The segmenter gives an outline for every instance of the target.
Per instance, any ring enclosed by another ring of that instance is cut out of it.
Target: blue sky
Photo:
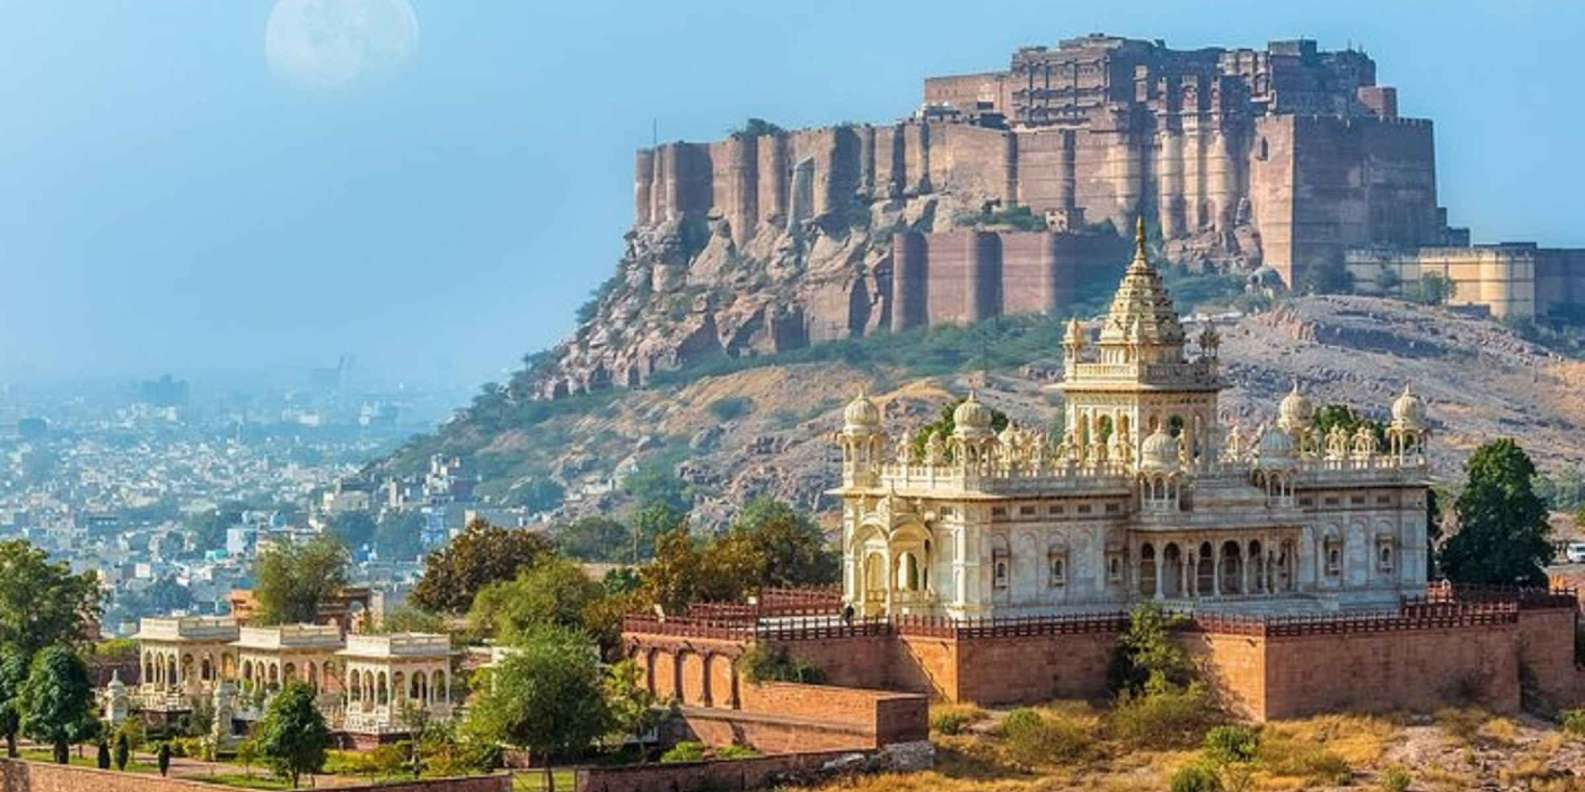
[[[573,310],[613,269],[631,213],[632,151],[650,141],[652,119],[664,139],[712,139],[750,115],[791,126],[894,119],[915,107],[924,75],[1004,67],[1012,47],[1096,31],[1166,40],[1171,46],[1261,45],[1269,39],[1308,36],[1329,49],[1360,44],[1377,60],[1380,82],[1399,86],[1401,113],[1435,119],[1441,202],[1482,241],[1533,239],[1552,245],[1585,246],[1580,193],[1585,167],[1578,142],[1585,117],[1577,49],[1585,38],[1585,10],[1567,3],[1193,3],[1180,0],[1074,3],[852,2],[694,3],[510,0],[411,0],[422,32],[417,52],[396,72],[336,92],[306,88],[271,73],[263,41],[272,0],[0,0],[0,376],[187,374],[327,365],[343,352],[389,378],[473,385],[569,332]]]

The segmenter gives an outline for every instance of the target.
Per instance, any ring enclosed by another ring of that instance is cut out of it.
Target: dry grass
[[[940,734],[951,735],[960,734],[971,729],[974,725],[989,719],[989,713],[973,704],[957,704],[935,703],[929,707],[929,722],[932,731]]]
[[[1477,737],[1486,743],[1499,746],[1511,746],[1517,743],[1520,737],[1518,725],[1511,719],[1504,717],[1494,717],[1480,726],[1476,733]]]

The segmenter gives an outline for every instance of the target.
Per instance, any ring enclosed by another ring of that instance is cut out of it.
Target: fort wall
[[[0,792],[223,792],[237,789],[233,787],[152,775],[128,773],[0,758]],[[403,782],[337,787],[350,792],[509,792],[512,788],[512,776],[508,774],[461,778],[420,780]]]
[[[966,230],[937,233],[904,232],[893,235],[890,327],[894,331],[946,323],[971,323],[1002,314],[1060,313],[1072,305],[1081,271],[1086,267],[1123,255],[1119,241],[1110,235]]]
[[[1585,250],[1541,248],[1529,243],[1460,247],[1424,247],[1414,250],[1374,248],[1349,250],[1344,261],[1354,280],[1356,290],[1366,293],[1392,295],[1416,295],[1425,276],[1432,273],[1452,282],[1454,290],[1446,304],[1485,307],[1495,318],[1564,318],[1574,313],[1585,299]]]

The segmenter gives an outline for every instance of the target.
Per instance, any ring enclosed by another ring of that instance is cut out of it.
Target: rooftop
[[[220,617],[164,617],[164,618],[141,618],[139,630],[134,639],[144,641],[230,642],[238,639],[239,629],[234,619]]]

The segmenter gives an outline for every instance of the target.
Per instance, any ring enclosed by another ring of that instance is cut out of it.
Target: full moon
[[[418,20],[408,0],[277,0],[268,20],[265,37],[266,56],[272,72],[292,82],[316,89],[336,89],[350,86],[360,79],[398,67],[417,49],[419,34]]]

